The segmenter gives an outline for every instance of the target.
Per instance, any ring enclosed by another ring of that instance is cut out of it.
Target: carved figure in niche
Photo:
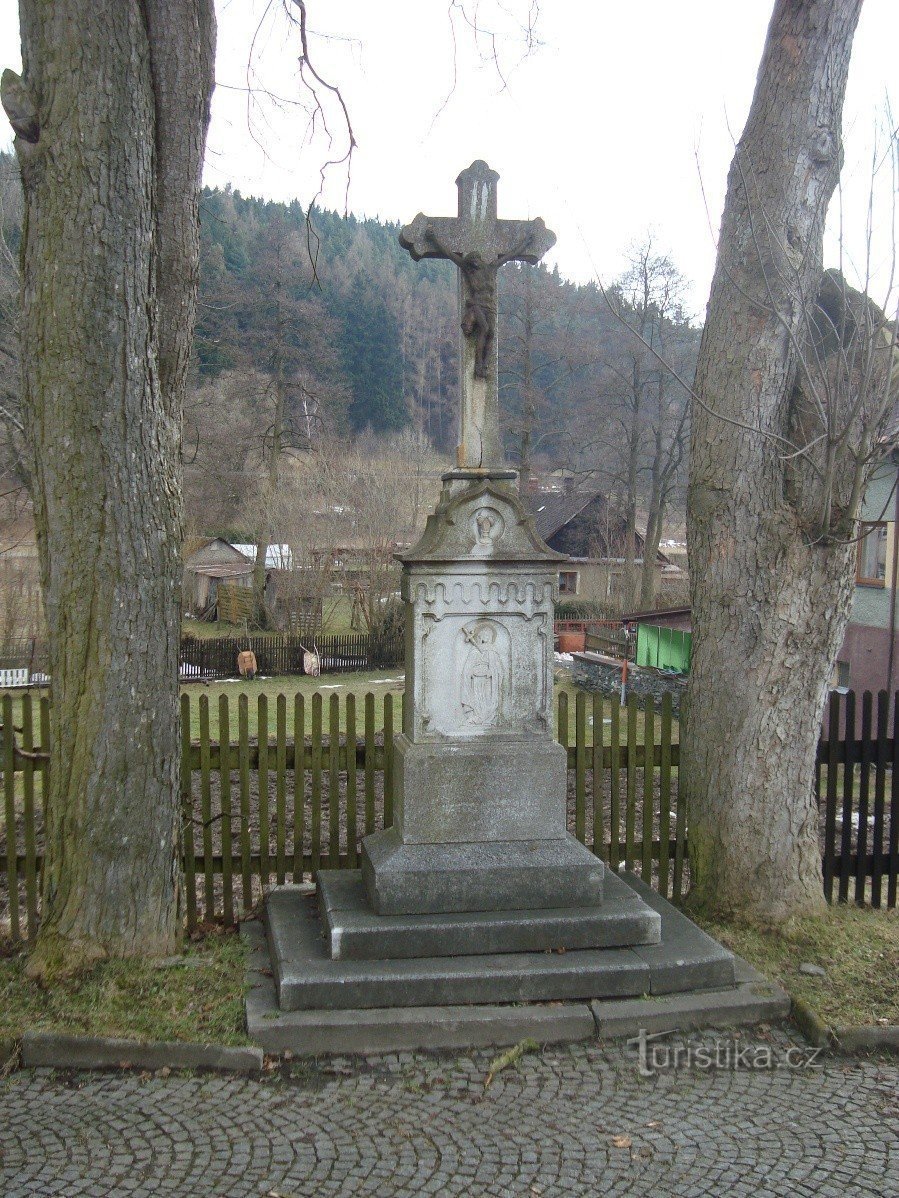
[[[489,261],[477,250],[462,254],[452,250],[442,243],[432,225],[424,230],[424,237],[441,255],[454,263],[461,271],[467,284],[461,326],[464,335],[475,339],[474,377],[487,380],[489,371],[489,357],[495,335],[497,308],[497,273],[501,266],[521,256],[530,246],[532,238],[530,230],[511,252],[499,254],[493,261]]]
[[[484,546],[490,545],[493,539],[492,534],[494,529],[498,522],[495,516],[488,509],[482,509],[475,514],[475,522],[477,533],[477,544]]]
[[[496,649],[497,630],[489,621],[479,621],[471,627],[461,629],[469,647],[463,662],[460,690],[460,700],[465,716],[465,723],[472,727],[489,728],[497,723],[502,714],[506,684],[506,669],[500,653]]]

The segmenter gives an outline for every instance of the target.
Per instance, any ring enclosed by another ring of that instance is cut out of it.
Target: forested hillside
[[[210,532],[248,528],[267,460],[292,451],[330,453],[364,433],[383,439],[413,433],[440,453],[450,456],[456,438],[458,337],[455,269],[445,262],[413,262],[397,243],[398,226],[315,211],[310,223],[297,202],[287,205],[244,196],[233,190],[205,189],[202,198],[202,272],[194,383],[185,416],[186,492],[190,524]],[[631,252],[631,268],[605,297],[595,285],[575,285],[543,267],[508,265],[501,271],[499,332],[502,417],[508,460],[524,468],[567,467],[616,496],[632,520],[638,507],[650,513],[676,501],[683,472],[686,390],[692,376],[699,335],[679,307],[683,284],[674,266],[646,239]],[[0,260],[0,386],[7,437],[7,465],[19,463],[17,418],[16,263],[21,209],[16,166],[10,155],[0,155],[0,199],[4,248]]]

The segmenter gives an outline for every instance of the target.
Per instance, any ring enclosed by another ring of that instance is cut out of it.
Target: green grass
[[[356,632],[365,632],[364,628],[352,628],[351,623],[353,605],[352,598],[348,596],[339,596],[323,600],[323,620],[322,635],[335,635]],[[181,625],[182,635],[205,639],[240,637],[246,636],[248,630],[243,623],[235,624],[222,621],[207,621],[196,619],[184,619]],[[256,628],[249,628],[249,634],[254,638],[283,635],[278,630],[266,632]]]
[[[569,743],[574,745],[576,722],[576,696],[579,689],[573,685],[569,672],[565,671],[556,674],[554,700],[554,730],[558,732],[558,702],[560,693],[566,693],[569,701],[568,708]],[[645,700],[640,699],[635,721],[637,745],[644,743],[645,717],[643,708]],[[586,697],[586,745],[593,745],[592,706],[592,695],[588,693]],[[610,736],[611,700],[607,698],[604,701],[604,743],[608,746]],[[620,743],[625,746],[628,740],[627,725],[628,713],[625,705],[620,712]],[[654,715],[654,729],[655,743],[660,743],[661,733],[661,715],[657,710]],[[679,721],[672,716],[671,732],[672,743],[679,743]]]
[[[26,954],[22,952],[0,959],[0,1040],[18,1040],[26,1029],[147,1040],[206,1041],[231,1045],[248,1043],[244,1027],[243,995],[245,950],[237,932],[209,936],[184,946],[182,964],[161,964],[139,959],[106,961],[82,976],[44,990],[24,977]]]
[[[799,918],[784,930],[770,931],[748,924],[726,924],[701,920],[703,928],[778,983],[793,996],[804,1000],[831,1028],[883,1024],[899,1025],[899,910],[878,910],[834,903],[822,916]],[[799,964],[808,962],[825,968],[827,977],[808,976],[799,972]]]
[[[183,636],[190,636],[200,639],[211,639],[237,637],[242,637],[247,633],[243,624],[233,624],[222,621],[211,622],[195,619],[182,620],[181,632]],[[252,636],[260,636],[266,634],[253,631]]]
[[[191,698],[191,738],[199,738],[199,697],[208,695],[210,711],[210,735],[214,742],[218,737],[219,695],[228,695],[230,731],[232,742],[237,738],[238,697],[242,692],[249,696],[248,724],[250,738],[258,737],[258,701],[261,694],[268,697],[268,725],[271,736],[276,732],[276,704],[278,694],[284,694],[288,704],[288,739],[293,737],[293,701],[296,694],[305,695],[305,725],[307,734],[311,734],[311,697],[317,690],[323,694],[323,728],[328,731],[329,696],[336,695],[340,701],[340,731],[344,733],[346,696],[351,693],[357,698],[357,730],[360,735],[364,732],[364,695],[370,691],[376,698],[376,729],[383,727],[383,696],[388,693],[396,695],[394,725],[398,730],[400,715],[399,700],[405,685],[403,669],[399,667],[389,671],[323,675],[319,678],[292,676],[203,684],[186,684],[180,689]]]

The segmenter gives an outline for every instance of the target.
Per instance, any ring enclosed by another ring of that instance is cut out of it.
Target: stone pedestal
[[[441,500],[418,545],[403,558],[403,596],[407,606],[407,697],[405,726],[395,743],[394,826],[364,840],[362,872],[372,910],[380,915],[588,907],[601,903],[603,864],[566,831],[566,752],[552,735],[553,667],[553,607],[561,556],[542,544],[519,499],[513,471],[456,470],[445,475]]]
[[[417,217],[400,236],[413,258],[448,258],[460,269],[461,411],[458,469],[444,475],[441,499],[416,547],[403,557],[403,596],[406,606],[406,699],[403,730],[394,743],[394,824],[364,839],[361,871],[321,871],[316,897],[282,886],[267,896],[266,913],[273,979],[281,1012],[312,1012],[295,1027],[328,1026],[342,1036],[349,1023],[367,1022],[359,1012],[375,1008],[374,1026],[397,1021],[393,1008],[431,1008],[403,1026],[441,1019],[472,1027],[479,1018],[508,1036],[510,1016],[495,1004],[537,1003],[654,994],[734,984],[733,957],[639,884],[626,883],[566,831],[567,753],[553,737],[553,618],[559,565],[567,559],[542,543],[518,496],[515,471],[484,466],[500,458],[496,332],[496,272],[506,261],[537,261],[555,240],[542,221],[507,221],[497,218],[496,173],[480,160],[459,176],[459,214],[454,218]],[[486,1004],[471,1022],[468,1004]]]

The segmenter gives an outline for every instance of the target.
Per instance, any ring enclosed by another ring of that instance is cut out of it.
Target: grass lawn
[[[702,920],[703,928],[777,982],[794,997],[803,999],[831,1028],[899,1023],[899,910],[861,908],[836,903],[821,916],[797,919],[790,928],[773,933],[750,925],[721,924]],[[810,976],[798,972],[801,963],[815,964],[826,970],[826,977]]]
[[[569,743],[574,745],[576,724],[576,696],[579,690],[574,685],[567,670],[557,672],[555,680],[554,707],[554,728],[557,733],[559,694],[565,692],[568,696],[568,709]],[[635,719],[636,743],[643,744],[645,728],[644,700],[640,699]],[[592,694],[586,693],[586,745],[593,745]],[[607,698],[604,702],[604,744],[609,745],[611,732],[611,700]],[[619,739],[622,746],[628,743],[628,712],[625,706],[620,709],[620,726]],[[661,715],[657,710],[653,717],[655,743],[659,743],[661,738]],[[671,732],[672,743],[679,743],[679,723],[676,717],[672,717]]]
[[[182,619],[181,630],[182,636],[189,636],[199,639],[213,639],[220,638],[241,637],[245,635],[246,631],[243,624],[233,624],[222,621],[211,622],[197,619]],[[252,636],[261,636],[266,634],[258,632],[253,632]]]
[[[340,700],[340,731],[345,732],[345,698],[348,693],[355,694],[357,706],[357,727],[361,736],[364,731],[364,695],[370,691],[376,696],[376,731],[383,727],[383,695],[389,692],[395,695],[395,729],[399,729],[399,699],[405,688],[404,669],[399,666],[383,671],[323,675],[319,678],[300,676],[281,676],[250,680],[240,679],[204,683],[183,683],[180,691],[191,698],[191,738],[199,738],[199,697],[204,694],[209,700],[211,737],[214,742],[218,737],[218,705],[220,695],[228,695],[232,741],[237,739],[237,700],[240,693],[249,695],[249,736],[254,739],[258,734],[258,698],[263,694],[269,698],[269,734],[276,733],[276,702],[278,694],[284,694],[288,702],[288,736],[292,738],[293,698],[297,693],[307,697],[305,717],[307,735],[311,733],[311,695],[319,690],[324,696],[324,728],[327,733],[329,696],[336,695]],[[554,705],[554,728],[557,732],[558,698],[561,692],[567,693],[569,701],[569,741],[574,744],[576,691],[566,670],[556,675]],[[21,727],[22,691],[13,691],[13,718],[15,726]],[[592,698],[587,695],[586,744],[593,745]],[[635,722],[636,742],[642,745],[644,738],[645,716],[642,709],[637,712]],[[609,700],[605,704],[604,741],[608,744],[611,731]],[[620,743],[627,745],[627,710],[621,712]],[[679,723],[672,719],[672,743],[678,743]],[[656,741],[660,738],[661,718],[656,712],[654,732]],[[47,691],[32,690],[34,700]]]
[[[44,990],[24,977],[26,957],[21,951],[0,959],[0,1042],[18,1040],[25,1030],[58,1031],[72,1034],[114,1036],[142,1040],[208,1041],[230,1045],[247,1043],[243,1013],[244,947],[237,932],[229,932],[186,943],[182,955],[166,963],[138,960],[104,962],[80,977]]]
[[[242,692],[249,696],[248,724],[250,738],[258,736],[258,702],[261,695],[268,697],[268,725],[271,736],[276,733],[277,695],[284,694],[287,700],[287,728],[289,740],[293,737],[293,704],[296,693],[305,696],[305,725],[307,735],[311,733],[311,697],[317,690],[323,694],[323,729],[328,732],[330,695],[339,697],[340,731],[345,732],[345,697],[351,693],[356,697],[358,735],[364,734],[364,697],[369,691],[375,695],[375,713],[376,731],[383,727],[383,696],[389,692],[395,695],[394,726],[399,729],[400,712],[399,701],[405,686],[404,672],[400,667],[388,671],[322,675],[318,678],[295,676],[215,682],[206,685],[194,683],[182,685],[182,694],[189,694],[191,701],[191,738],[199,738],[200,696],[208,696],[210,712],[210,734],[213,741],[218,740],[219,718],[219,697],[223,694],[228,696],[231,741],[236,740],[238,725],[238,697]]]
[[[333,635],[365,632],[364,628],[352,628],[351,621],[353,604],[351,596],[336,596],[323,600],[323,620],[322,635]],[[207,621],[196,619],[183,619],[181,626],[182,635],[205,639],[243,637],[247,635],[247,629],[243,623],[234,624],[223,621]],[[283,635],[278,631],[266,632],[252,627],[248,633],[254,638]]]

